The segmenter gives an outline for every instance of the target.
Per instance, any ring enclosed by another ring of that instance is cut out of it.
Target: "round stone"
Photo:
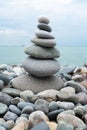
[[[57,58],[60,57],[60,52],[55,48],[47,48],[34,45],[29,45],[25,47],[25,52],[26,54],[36,58],[47,59]]]
[[[34,108],[34,104],[29,102],[19,102],[17,106],[21,109],[23,109],[25,107],[29,106]]]
[[[46,31],[51,32],[52,30],[50,26],[44,23],[40,23],[36,26],[41,30],[42,30]]]
[[[37,77],[43,77],[50,76],[58,72],[60,68],[60,66],[57,60],[51,60],[53,59],[47,60],[41,60],[29,57],[27,57],[23,63],[23,68],[29,73]]]
[[[31,38],[31,42],[35,43],[37,45],[44,47],[53,47],[57,44],[56,43],[54,39],[44,39],[36,37],[32,39]]]
[[[38,30],[35,34],[38,38],[49,39],[54,39],[55,37],[50,33],[46,31],[40,30]]]
[[[45,112],[43,113],[48,113],[49,111],[49,104],[46,100],[42,99],[38,99],[35,103],[35,110],[39,110]]]
[[[5,114],[8,108],[7,105],[6,105],[2,103],[0,103],[0,115],[4,114],[4,112]]]
[[[64,84],[61,78],[57,76],[53,76],[41,78],[38,78],[34,76],[28,74],[25,74],[21,75],[16,78],[12,81],[12,85],[16,88],[18,88],[22,90],[30,90],[34,92],[35,93],[37,93],[48,89],[52,89],[59,90],[64,87]],[[53,99],[51,100],[56,99],[56,91],[55,93],[54,91],[53,96],[49,93],[47,93],[48,95],[48,97],[46,98]]]
[[[49,24],[49,22],[50,22],[48,18],[44,16],[39,16],[38,19],[39,24],[40,23],[44,23]]]

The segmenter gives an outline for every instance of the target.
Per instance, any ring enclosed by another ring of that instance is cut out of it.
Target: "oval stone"
[[[37,45],[44,47],[54,47],[56,45],[56,41],[55,43],[54,39],[44,39],[36,37],[32,39],[31,38],[31,42],[35,43]]]
[[[0,115],[4,114],[4,112],[5,114],[8,109],[7,105],[2,103],[0,103]]]
[[[31,74],[37,77],[43,77],[50,76],[58,72],[60,68],[60,66],[58,62],[59,61],[53,60],[41,60],[29,57],[27,57],[23,63],[23,67],[25,70],[26,71]]]
[[[52,30],[50,26],[44,23],[40,23],[36,26],[40,29],[46,31],[51,32]]]
[[[58,58],[60,56],[60,52],[55,48],[47,48],[34,45],[29,45],[25,47],[25,53],[33,57],[38,58],[45,59]]]
[[[40,16],[39,18],[38,16],[38,22],[40,23],[44,23],[49,24],[49,22],[50,22],[48,18],[44,16]]]
[[[37,37],[45,39],[54,39],[55,37],[53,35],[46,31],[40,30],[38,30],[35,34]]]

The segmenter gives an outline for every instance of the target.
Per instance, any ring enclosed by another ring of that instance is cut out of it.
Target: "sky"
[[[63,46],[70,45],[87,45],[87,0],[0,0],[0,45],[26,45],[31,43],[31,40],[34,36],[35,38],[35,33],[37,29],[38,19],[39,16],[44,16],[48,17],[50,21],[49,25],[51,26],[52,30],[52,35],[55,36],[55,40],[60,46],[63,45]]]

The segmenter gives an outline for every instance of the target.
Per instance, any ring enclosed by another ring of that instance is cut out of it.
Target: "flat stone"
[[[49,59],[56,58],[60,57],[60,52],[55,48],[50,48],[42,47],[34,45],[29,45],[27,46],[26,46],[24,51],[25,51],[26,54],[36,58],[45,59]]]
[[[64,73],[70,74],[73,73],[76,67],[77,66],[71,65],[70,66],[66,66],[61,68],[59,72],[59,73],[63,74]]]
[[[26,71],[31,74],[37,77],[43,77],[50,76],[58,72],[60,68],[60,65],[57,60],[49,59],[51,60],[41,60],[29,57],[27,57],[24,61],[22,65],[23,65],[23,67],[25,70]]]
[[[43,113],[45,112],[39,111],[34,111],[36,112],[32,112],[29,116],[29,124],[30,128],[32,128],[38,124],[43,121],[49,121],[48,117]]]
[[[39,78],[26,74],[22,74],[24,75],[21,75],[16,78],[12,81],[12,85],[16,88],[23,90],[30,90],[34,92],[35,93],[36,93],[49,89],[54,89],[59,90],[64,87],[64,85],[62,79],[60,77],[54,76],[49,77]]]
[[[2,89],[2,92],[9,94],[9,95],[14,97],[19,96],[20,96],[20,94],[21,90],[16,89],[12,88],[6,88]]]
[[[18,117],[15,113],[8,111],[4,116],[3,118],[8,121],[9,120],[13,120],[14,122],[17,118]]]
[[[0,92],[0,102],[5,104],[8,105],[11,103],[12,97],[7,94],[3,93],[4,92]]]
[[[50,33],[46,31],[40,30],[38,30],[35,34],[38,38],[49,39],[55,39],[55,37]]]
[[[48,18],[44,16],[39,16],[38,19],[39,24],[40,23],[44,23],[49,24],[49,22],[50,22]]]
[[[64,114],[60,113],[57,117],[57,122],[60,123],[58,122],[63,121],[69,124],[70,124],[76,128],[79,128],[79,130],[82,129],[82,130],[86,128],[86,126],[84,122],[79,118],[73,115],[69,114]]]
[[[4,112],[5,114],[8,109],[7,105],[2,103],[0,103],[0,115],[4,114]]]
[[[56,43],[54,39],[45,39],[36,37],[32,39],[31,38],[31,42],[32,42],[39,46],[46,47],[51,48],[49,47],[53,47],[57,44]]]
[[[36,26],[41,30],[42,30],[46,31],[51,32],[52,30],[50,26],[44,23],[40,23]]]

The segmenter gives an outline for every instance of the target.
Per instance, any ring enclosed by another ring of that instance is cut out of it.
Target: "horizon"
[[[38,22],[37,20],[40,15],[42,15],[48,17],[50,21],[50,25],[52,29],[52,33],[55,38],[55,41],[57,41],[59,46],[81,46],[79,45],[86,46],[87,44],[87,35],[86,37],[87,31],[87,7],[87,2],[86,0],[80,1],[82,0],[50,0],[43,0],[45,1],[39,0],[35,0],[31,1],[27,0],[18,0],[20,1],[14,0],[7,0],[9,1],[4,0],[2,1],[0,0],[0,12],[4,12],[2,13],[0,13],[0,46],[7,45],[25,45],[29,44],[31,39],[34,37],[35,37],[35,31],[37,30],[37,26]]]

